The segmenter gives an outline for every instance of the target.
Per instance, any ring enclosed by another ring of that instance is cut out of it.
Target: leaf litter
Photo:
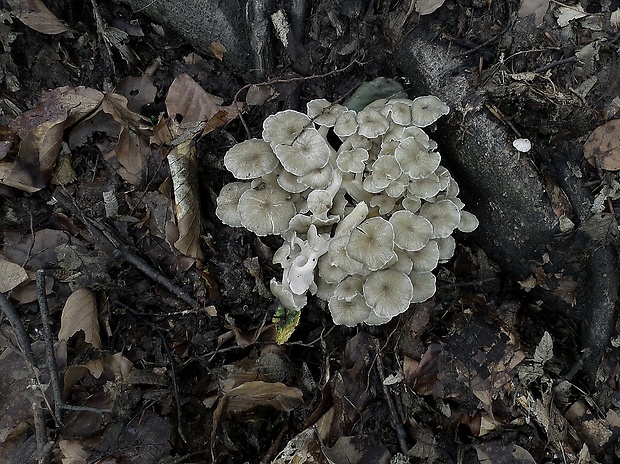
[[[260,125],[248,105],[270,105],[299,89],[288,81],[248,87],[247,105],[219,97],[217,78],[202,58],[188,55],[164,85],[156,77],[157,63],[141,75],[122,78],[111,92],[62,85],[42,95],[40,103],[13,119],[0,158],[0,183],[50,203],[48,220],[31,220],[17,230],[4,230],[0,278],[29,325],[31,336],[37,336],[35,270],[47,269],[45,293],[52,308],[56,350],[64,380],[63,398],[78,409],[66,411],[63,427],[55,430],[54,458],[59,462],[154,462],[185,452],[221,462],[446,462],[455,460],[457,447],[474,462],[533,462],[545,452],[563,453],[570,462],[581,462],[614,446],[620,423],[614,408],[597,409],[596,401],[584,397],[570,379],[559,382],[561,355],[567,349],[561,327],[543,332],[535,341],[523,340],[510,306],[522,317],[531,313],[518,298],[499,305],[487,298],[492,287],[477,283],[465,291],[449,285],[455,271],[475,283],[483,277],[498,280],[481,252],[461,249],[461,264],[444,268],[446,288],[441,298],[419,305],[386,331],[335,329],[318,309],[304,312],[292,337],[286,315],[267,303],[256,282],[274,274],[264,248],[275,247],[217,227],[208,209],[221,175],[217,159],[240,133],[238,125],[225,126],[247,110],[253,131]],[[8,462],[26,445],[34,443],[31,378],[11,330],[6,331],[0,363],[12,401],[0,395],[2,459]],[[120,255],[117,245],[147,258],[168,278],[195,296],[199,304],[191,308]],[[602,170],[614,170],[613,124],[592,133],[583,149],[588,161],[599,159]],[[539,267],[524,286],[549,286],[570,304],[578,285],[567,276],[548,275]],[[616,224],[607,213],[598,222],[582,224],[579,229],[607,244]],[[63,33],[62,26],[46,13],[39,25],[23,23],[46,34]],[[617,364],[610,358],[600,372],[602,384],[618,382]],[[417,4],[419,14],[442,13],[443,0]],[[539,21],[549,2],[522,2]],[[231,284],[223,276],[222,261],[239,262]],[[115,214],[105,213],[104,192],[116,201]],[[568,214],[569,205],[554,197],[558,217]],[[567,24],[580,18],[556,7]],[[212,50],[219,60],[228,52],[215,45]],[[515,443],[497,437],[510,429]],[[405,447],[398,440],[399,427],[406,430]],[[74,204],[53,203],[65,194]],[[244,308],[232,307],[236,298],[244,301]],[[39,341],[32,346],[42,352]]]

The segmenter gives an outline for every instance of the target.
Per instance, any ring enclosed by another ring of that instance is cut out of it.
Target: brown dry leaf
[[[102,103],[102,110],[111,116],[121,127],[117,143],[114,149],[104,154],[104,158],[114,166],[114,160],[121,165],[115,167],[119,175],[132,185],[140,185],[143,173],[143,168],[150,151],[147,137],[142,133],[145,128],[143,118],[138,114],[129,110],[127,98],[121,95],[112,93],[105,93]]]
[[[174,188],[175,211],[178,229],[178,239],[174,242],[174,246],[178,251],[187,256],[198,259],[203,257],[200,247],[200,208],[197,188],[195,146],[193,140],[187,140],[170,151],[167,157]]]
[[[129,110],[134,112],[139,113],[144,106],[153,103],[157,94],[157,87],[153,84],[155,77],[149,74],[144,74],[140,76],[131,76],[121,79],[114,88],[114,92],[127,98],[127,106]]]
[[[8,3],[15,10],[17,10],[17,16],[19,20],[27,26],[36,31],[45,34],[58,34],[69,31],[69,30],[44,4],[41,0],[13,0]]]
[[[534,22],[535,26],[541,25],[545,14],[549,7],[550,0],[522,0],[520,8],[518,12],[518,18],[524,18],[530,15],[534,15]]]
[[[520,464],[536,464],[536,462],[528,451],[516,444],[506,444],[501,440],[474,445],[477,452],[477,456],[481,463],[488,464],[499,464],[503,463]]]
[[[389,464],[391,455],[388,449],[374,437],[362,434],[354,436],[346,436],[339,437],[335,444],[330,448],[324,447],[323,452],[324,456],[331,462],[336,463],[361,464],[369,463],[378,464]]]
[[[0,293],[8,292],[27,280],[28,280],[28,276],[24,268],[7,260],[2,256],[0,254]]]
[[[571,276],[565,276],[559,273],[553,275],[557,280],[557,286],[550,292],[555,296],[574,307],[576,304],[576,297],[575,293],[577,286],[577,284]]]
[[[62,311],[61,322],[61,328],[58,336],[59,340],[69,341],[67,340],[80,330],[84,332],[84,340],[96,348],[101,348],[101,341],[96,302],[94,293],[89,289],[84,287],[76,290],[69,296]]]
[[[61,460],[62,464],[86,464],[91,461],[90,456],[90,451],[86,449],[87,445],[82,442],[82,440],[61,440],[58,445],[62,454]]]
[[[6,184],[29,191],[35,191],[45,187],[52,176],[55,163],[63,141],[64,129],[83,118],[97,108],[103,98],[103,94],[96,90],[83,87],[61,87],[51,91],[44,95],[41,104],[17,117],[11,124],[11,129],[15,131],[21,139],[18,154],[8,177],[0,175],[0,181]]]
[[[584,145],[584,155],[586,159],[591,165],[596,167],[599,162],[602,169],[610,171],[616,171],[620,170],[620,119],[614,119],[596,128],[589,136]]]
[[[223,98],[212,95],[208,93],[195,81],[188,74],[181,74],[175,78],[168,91],[166,98],[166,106],[169,118],[173,118],[177,115],[183,116],[183,124],[191,123],[195,123],[208,120],[216,114],[222,107]]]

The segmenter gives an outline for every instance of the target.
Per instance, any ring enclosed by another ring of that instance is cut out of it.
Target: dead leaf
[[[546,330],[535,350],[534,357],[534,362],[544,365],[547,362],[553,357],[553,341],[550,334]]]
[[[195,174],[196,170],[195,146],[193,140],[190,139],[171,150],[167,158],[174,187],[175,215],[176,214],[179,237],[173,244],[177,250],[187,256],[198,259],[203,257],[200,247],[200,234],[201,230],[200,221],[200,210],[197,181]]]
[[[620,119],[614,119],[596,128],[590,135],[584,145],[584,155],[587,161],[595,168],[599,162],[602,169],[610,171],[616,171],[620,170]]]
[[[53,35],[69,31],[69,29],[45,6],[41,0],[18,0],[17,2],[11,1],[9,3],[15,11],[15,2],[17,5],[17,16],[20,21],[32,29],[40,33]]]
[[[504,463],[519,464],[536,464],[536,462],[528,451],[516,444],[506,444],[499,440],[473,445],[477,452],[477,456],[481,463],[486,464]]]
[[[419,0],[415,2],[415,11],[422,15],[427,15],[432,13],[444,4],[445,0]]]
[[[534,15],[534,22],[537,27],[542,24],[544,16],[549,7],[550,0],[522,0],[520,8],[518,12],[518,18],[526,18],[527,16]]]
[[[224,55],[227,51],[226,47],[222,44],[219,42],[215,41],[210,44],[209,49],[214,55],[218,60],[222,61]]]
[[[354,436],[345,436],[339,437],[335,444],[330,448],[324,447],[323,452],[324,456],[332,463],[365,464],[365,463],[382,464],[389,464],[391,455],[388,449],[374,437],[361,434]]]
[[[566,26],[573,20],[582,18],[588,15],[583,9],[581,5],[577,3],[576,5],[568,6],[559,6],[556,12],[558,25],[562,27]]]
[[[140,115],[130,110],[127,106],[128,102],[126,97],[112,93],[105,93],[102,103],[102,110],[111,116],[121,127],[116,146],[110,151],[104,154],[104,159],[110,162],[117,161],[121,166],[113,166],[126,181],[133,185],[140,185],[143,174],[143,168],[150,152],[147,135],[143,133],[145,128],[143,119]]]
[[[79,331],[83,331],[85,341],[96,348],[101,348],[101,342],[97,310],[95,296],[91,289],[82,287],[73,292],[68,298],[63,309],[61,319],[61,327],[58,336],[59,340],[69,341],[67,340]]]
[[[61,87],[51,91],[44,95],[41,104],[17,117],[10,126],[19,136],[21,140],[17,157],[7,181],[1,181],[9,186],[9,182],[18,188],[22,185],[32,187],[35,191],[45,187],[52,176],[55,163],[63,141],[64,129],[81,119],[97,108],[103,98],[103,94],[96,90],[83,87]]]
[[[116,94],[123,95],[127,100],[127,106],[129,110],[134,112],[139,113],[144,106],[153,103],[157,94],[157,89],[153,83],[155,78],[149,74],[144,74],[141,76],[131,76],[121,79],[116,85],[114,91]]]
[[[0,255],[0,293],[5,293],[13,289],[22,283],[28,280],[28,276],[24,268],[16,264],[6,260],[3,256]]]
[[[206,121],[215,115],[222,107],[223,98],[212,95],[208,93],[195,81],[188,74],[181,74],[175,78],[168,91],[166,98],[166,106],[169,117],[173,118],[177,115],[182,116],[184,124]]]

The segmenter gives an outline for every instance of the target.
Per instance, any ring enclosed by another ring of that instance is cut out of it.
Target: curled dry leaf
[[[590,135],[584,145],[584,155],[586,159],[591,165],[596,167],[599,162],[602,169],[610,171],[616,171],[620,170],[620,119],[614,119],[596,128]]]
[[[441,7],[446,0],[419,0],[415,2],[415,11],[422,15],[427,15],[432,13],[440,7]]]
[[[4,293],[9,291],[28,279],[28,276],[24,268],[16,264],[6,260],[4,257],[0,256],[0,293]]]
[[[14,11],[16,10],[18,19],[27,26],[40,33],[52,35],[70,31],[45,5],[41,0],[18,0],[14,8],[15,2],[8,2],[9,6],[13,6]]]
[[[94,293],[90,289],[82,287],[78,289],[71,294],[67,300],[63,309],[61,319],[61,328],[58,336],[59,340],[69,341],[67,340],[80,330],[84,332],[84,340],[96,348],[101,348],[101,341],[97,310]]]

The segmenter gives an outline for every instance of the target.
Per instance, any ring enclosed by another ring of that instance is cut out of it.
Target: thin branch
[[[62,423],[62,406],[63,402],[61,394],[61,390],[53,338],[51,330],[51,323],[46,295],[45,274],[45,270],[37,270],[36,275],[37,298],[41,316],[43,338],[44,336],[46,359],[54,401],[54,415],[57,422]]]

